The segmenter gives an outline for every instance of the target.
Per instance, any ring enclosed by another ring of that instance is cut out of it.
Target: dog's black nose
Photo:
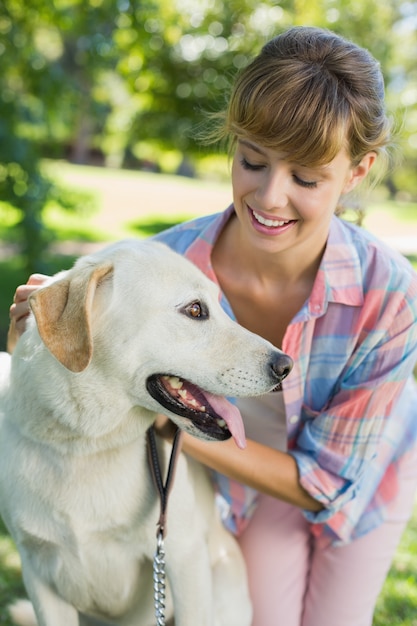
[[[284,354],[280,354],[280,355],[276,357],[271,366],[274,374],[280,383],[291,371],[293,366],[293,360],[288,355]]]

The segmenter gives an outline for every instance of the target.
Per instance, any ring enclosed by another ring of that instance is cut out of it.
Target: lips
[[[209,438],[215,440],[226,440],[232,436],[239,448],[244,448],[246,443],[242,418],[238,409],[223,397],[217,396],[201,389],[196,385],[180,377],[166,374],[156,374],[148,378],[146,384],[148,392],[162,407],[179,416],[189,419],[193,424],[197,428]]]
[[[297,222],[297,220],[287,219],[280,217],[276,217],[266,216],[248,207],[252,223],[257,231],[264,233],[271,234],[279,234],[285,232]]]
[[[253,210],[252,211],[252,212],[256,220],[262,224],[269,227],[279,227],[283,226],[287,224],[293,220],[288,220],[272,219],[263,217],[262,215]]]

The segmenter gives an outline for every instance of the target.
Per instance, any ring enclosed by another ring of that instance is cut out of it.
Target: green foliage
[[[120,0],[38,0],[29,4],[24,0],[2,0],[0,10],[0,199],[18,208],[21,214],[18,228],[25,252],[28,270],[40,269],[39,259],[50,238],[43,227],[42,212],[58,191],[38,166],[40,157],[63,157],[79,163],[91,162],[93,157],[104,165],[139,167],[144,162],[164,161],[160,156],[168,150],[178,153],[172,163],[180,164],[183,153],[197,159],[207,151],[198,142],[196,129],[207,121],[207,113],[224,107],[231,82],[236,74],[270,37],[294,24],[318,25],[330,28],[366,47],[380,60],[387,84],[387,101],[400,129],[399,144],[405,158],[404,166],[388,179],[391,193],[403,192],[416,195],[417,97],[416,38],[417,2],[407,0],[338,0],[283,0],[279,3],[253,0]],[[60,199],[65,202],[65,190]]]
[[[42,212],[48,201],[59,200],[61,204],[72,208],[76,206],[66,192],[53,184],[43,173],[40,166],[41,148],[40,140],[52,133],[51,127],[54,119],[59,113],[59,97],[66,73],[58,69],[52,60],[57,53],[52,25],[54,16],[53,8],[50,3],[39,3],[36,9],[14,0],[1,4],[0,32],[3,36],[0,45],[0,58],[2,62],[2,71],[0,75],[0,199],[19,209],[20,217],[13,230],[18,234],[25,260],[25,265],[27,273],[44,269],[42,261],[43,252],[50,238],[43,224]]]
[[[415,90],[417,79],[412,52],[416,47],[416,4],[403,0],[390,0],[382,5],[378,0],[340,0],[337,4],[332,0],[283,0],[279,3],[254,1],[156,0],[92,0],[86,3],[82,0],[40,0],[29,8],[24,0],[5,0],[0,18],[0,33],[7,36],[0,54],[6,71],[2,78],[5,98],[15,103],[17,94],[20,110],[17,114],[19,133],[38,141],[54,155],[65,154],[64,148],[69,149],[74,160],[82,163],[91,148],[99,148],[111,160],[122,162],[125,150],[145,141],[190,152],[201,150],[196,141],[194,127],[204,121],[206,111],[217,110],[225,103],[230,83],[237,71],[247,63],[267,39],[294,24],[308,24],[328,27],[367,47],[380,60],[387,82],[389,100],[394,109],[399,110],[406,104],[411,106],[407,124],[413,130],[416,107]]]
[[[52,191],[52,187],[48,180],[41,175],[39,168],[39,157],[35,146],[24,137],[20,136],[17,131],[19,120],[16,108],[3,99],[0,103],[0,197],[19,209],[21,213],[19,224],[22,239],[24,243],[24,252],[26,256],[28,270],[34,270],[40,256],[45,240],[42,229],[41,213],[44,205]]]

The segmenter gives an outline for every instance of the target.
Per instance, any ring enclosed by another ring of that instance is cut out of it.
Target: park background
[[[128,237],[146,237],[186,218],[222,210],[231,202],[228,159],[221,147],[206,147],[198,140],[209,114],[224,107],[233,78],[270,37],[293,25],[314,25],[328,28],[369,49],[380,62],[386,85],[387,104],[396,126],[396,164],[363,202],[366,209],[364,226],[401,251],[417,266],[417,1],[393,0],[282,0],[278,2],[237,0],[0,0],[0,350],[5,348],[9,308],[16,285],[25,282],[30,271],[54,272],[69,267],[77,256],[113,240]],[[403,538],[377,608],[374,626],[417,626],[417,510]],[[4,528],[0,528],[0,626],[10,626],[6,608],[9,601],[24,595],[18,556]]]

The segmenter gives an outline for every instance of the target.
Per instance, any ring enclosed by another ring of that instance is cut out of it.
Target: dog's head
[[[49,352],[72,374],[80,376],[93,370],[111,387],[117,386],[117,393],[124,393],[133,406],[142,406],[152,411],[166,413],[182,428],[201,438],[223,440],[233,435],[239,446],[244,446],[243,424],[238,410],[224,396],[251,396],[271,391],[279,385],[292,368],[292,360],[268,342],[244,329],[230,319],[220,307],[218,288],[192,264],[159,242],[119,242],[91,256],[81,258],[70,271],[66,272],[32,294],[30,301],[40,335]]]

